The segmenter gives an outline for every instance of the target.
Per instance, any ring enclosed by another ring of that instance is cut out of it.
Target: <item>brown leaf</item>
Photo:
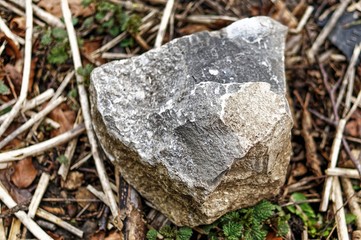
[[[42,208],[48,212],[49,212],[55,215],[65,215],[66,213],[64,209],[59,207],[41,206],[43,207]]]
[[[84,59],[90,58],[91,53],[93,52],[102,46],[102,39],[98,38],[100,39],[96,39],[88,40],[84,41],[82,48],[82,51],[81,51],[84,56],[86,56],[88,57]],[[105,63],[106,62],[105,59],[102,58],[100,54],[99,56],[94,59],[95,60],[101,64]]]
[[[197,32],[204,31],[208,31],[211,29],[205,25],[201,24],[190,24],[186,26],[180,29],[179,28],[179,32],[182,36],[187,35],[189,35]]]
[[[12,31],[12,32],[21,37],[25,37],[26,25],[26,20],[24,16],[19,16],[21,17],[14,17],[11,21],[9,25],[9,26]]]
[[[4,68],[5,72],[8,76],[13,84],[17,94],[19,95],[21,87],[22,81],[22,75],[17,69],[14,65],[8,64],[6,64]]]
[[[14,171],[12,175],[11,176],[11,180],[13,184],[19,188],[26,188],[30,186],[36,177],[38,172],[36,168],[34,167],[31,156],[17,162],[13,164]]]
[[[11,39],[7,38],[3,32],[0,32],[0,40],[2,43],[5,39],[7,43],[6,46],[5,51],[6,55],[10,57],[11,58],[15,58],[13,59],[17,60],[22,58],[22,55],[19,48],[17,46]]]
[[[70,109],[65,102],[52,111],[49,115],[50,118],[58,123],[59,123],[60,127],[51,131],[51,136],[54,137],[72,129],[75,121],[76,115],[75,111],[71,110]]]
[[[83,1],[81,0],[70,0],[68,1],[72,15],[76,17],[81,16],[86,17],[94,14],[95,12],[95,5],[91,3],[88,7],[84,7],[81,2]],[[38,4],[38,6],[43,8],[45,9],[52,14],[58,17],[62,17],[61,5],[60,4],[61,0],[50,0],[52,1],[46,0],[40,0]]]
[[[61,182],[61,186],[66,189],[70,190],[74,190],[79,188],[82,184],[84,179],[84,174],[76,171],[71,171],[68,176],[66,181],[65,182],[63,181]]]
[[[97,199],[93,194],[84,187],[80,187],[76,193],[75,198],[78,200],[82,200],[86,199],[93,200]],[[98,208],[98,204],[95,202],[90,204],[87,210],[90,211],[96,211]],[[78,201],[79,207],[80,205],[83,209],[87,204],[88,206],[88,202],[82,201]]]
[[[123,239],[123,235],[121,233],[120,234],[118,230],[112,230],[104,240],[121,240]],[[142,239],[144,239],[143,237]]]
[[[104,240],[105,238],[105,232],[102,230],[99,231],[91,235],[89,239],[92,240]]]

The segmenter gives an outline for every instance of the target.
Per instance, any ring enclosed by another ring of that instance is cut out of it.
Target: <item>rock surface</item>
[[[140,56],[125,60],[111,62],[95,69],[91,76],[91,93],[92,113],[95,130],[104,149],[121,167],[121,173],[125,179],[159,210],[172,220],[175,224],[192,226],[210,223],[229,211],[255,204],[262,199],[275,196],[284,182],[286,170],[289,162],[291,147],[290,140],[291,116],[285,96],[286,92],[284,70],[284,41],[287,30],[284,26],[267,17],[256,17],[238,21],[219,31],[213,32],[203,32],[176,39],[158,49],[152,50]]]

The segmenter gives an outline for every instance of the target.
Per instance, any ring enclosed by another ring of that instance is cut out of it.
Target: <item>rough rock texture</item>
[[[284,40],[287,28],[266,16],[239,20],[221,31],[199,33],[174,40],[158,49],[152,50],[138,57],[106,64],[94,70],[91,76],[91,97],[94,126],[103,148],[120,164],[123,177],[159,210],[171,219],[175,224],[192,226],[210,223],[228,211],[252,205],[265,198],[269,198],[277,194],[284,181],[291,150],[290,140],[291,116],[285,96],[284,57]]]

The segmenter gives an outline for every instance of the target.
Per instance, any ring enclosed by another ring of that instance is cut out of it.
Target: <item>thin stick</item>
[[[0,107],[0,111],[2,111],[7,108],[15,104],[16,103],[16,99],[13,99],[5,103],[3,103]],[[3,116],[2,114],[1,117]]]
[[[7,240],[6,237],[6,232],[4,226],[4,222],[2,218],[0,218],[0,240]],[[0,213],[2,212],[1,209],[2,209],[1,202],[0,204]]]
[[[73,170],[78,168],[83,164],[89,159],[91,158],[92,154],[90,153],[85,156],[85,157],[81,159],[73,165],[71,166],[70,170]]]
[[[351,181],[347,178],[341,178],[341,182],[344,192],[346,196],[347,202],[350,210],[352,214],[356,216],[356,220],[355,223],[358,230],[361,230],[361,210],[360,206],[357,201],[355,192],[352,185]]]
[[[58,88],[55,93],[51,100],[51,101],[55,101],[59,96],[60,98],[60,96],[68,84],[74,76],[75,72],[73,71],[69,72],[65,77],[64,80],[63,80]]]
[[[49,99],[54,95],[54,91],[55,90],[51,89],[46,90],[46,91],[30,100],[26,101],[21,111],[24,112],[25,112],[36,107],[40,105]],[[0,116],[0,122],[3,122],[9,115],[9,113]]]
[[[52,240],[52,238],[42,229],[23,211],[18,211],[14,213],[15,215],[26,227],[36,238],[43,240]],[[13,208],[17,206],[17,203],[16,203],[5,189],[1,183],[0,186],[0,200],[9,208]]]
[[[110,49],[116,45],[121,41],[127,36],[127,32],[123,32],[116,37],[104,45],[100,48],[92,52],[90,55],[92,58],[96,58],[98,54],[106,51]]]
[[[174,0],[168,0],[162,17],[158,33],[156,38],[154,47],[157,48],[161,46],[166,30],[171,13],[173,8],[174,2]]]
[[[0,136],[2,136],[9,126],[13,120],[18,114],[25,100],[26,100],[29,83],[31,64],[32,40],[33,28],[33,14],[32,9],[31,0],[25,0],[26,8],[26,28],[24,58],[24,62],[22,82],[21,88],[20,95],[17,102],[14,106],[10,112],[9,117],[1,124],[0,129]]]
[[[91,192],[92,194],[98,198],[105,204],[108,206],[109,206],[109,203],[104,193],[96,189],[91,185],[90,184],[87,186],[87,190]]]
[[[20,44],[23,45],[25,44],[25,40],[20,37],[19,37],[13,33],[11,31],[6,24],[4,20],[0,17],[0,29],[8,38],[12,40],[17,47],[18,49],[20,46]]]
[[[347,120],[349,119],[356,110],[358,107],[358,106],[361,102],[361,89],[358,94],[356,99],[351,108],[347,114],[345,118]]]
[[[43,121],[47,124],[51,126],[52,128],[57,129],[60,127],[60,124],[53,120],[49,118],[44,118]],[[28,111],[24,113],[26,114],[24,115],[30,116],[28,117],[32,117],[38,113],[32,111]]]
[[[337,227],[338,239],[341,240],[347,240],[349,239],[344,210],[343,204],[342,193],[340,183],[338,177],[333,177],[333,183],[332,198],[334,203],[333,205],[334,211],[336,214],[335,218]]]
[[[28,215],[29,217],[34,218],[37,210],[40,204],[42,198],[47,188],[49,183],[50,175],[44,172],[43,172],[38,183],[36,190],[29,206]]]
[[[118,209],[116,201],[113,193],[111,189],[107,174],[105,170],[104,164],[102,160],[99,155],[97,143],[91,121],[91,118],[89,110],[89,105],[87,93],[84,85],[84,81],[82,76],[76,73],[76,77],[78,85],[78,89],[81,106],[88,137],[91,148],[92,153],[95,163],[97,171],[103,190],[109,202],[109,206],[112,213],[114,223],[118,229],[122,229],[123,225],[120,217],[120,210]],[[70,44],[73,58],[74,67],[76,70],[82,67],[82,65],[78,46],[76,34],[72,22],[71,13],[68,4],[68,0],[62,0],[61,3],[62,10],[65,23],[68,34]]]
[[[340,168],[334,167],[336,168],[332,168],[326,169],[326,174],[329,176],[337,176],[351,178],[356,179],[360,179],[360,176],[357,170],[356,169]]]
[[[315,61],[315,56],[317,53],[319,49],[323,44],[327,37],[333,29],[338,20],[341,16],[347,7],[351,0],[343,0],[345,1],[341,1],[341,3],[332,15],[330,19],[320,33],[314,42],[311,48],[307,51],[307,55],[310,62],[310,63],[314,63]]]
[[[343,113],[344,117],[348,111],[350,107],[352,95],[354,84],[355,70],[355,66],[359,57],[361,50],[361,44],[355,46],[351,59],[346,72],[345,77],[346,78],[348,79],[348,90],[346,96],[345,102],[344,115]]]
[[[21,221],[18,220],[20,219],[13,218],[9,234],[8,239],[9,240],[17,240],[19,235],[22,235],[20,234],[21,230]]]
[[[32,7],[35,15],[39,18],[45,22],[49,25],[53,27],[55,27],[64,28],[64,24],[60,21],[60,19],[53,15],[45,11],[41,8],[34,4],[32,4]],[[25,7],[24,1],[22,0],[9,0],[13,3],[21,7]]]
[[[336,167],[338,157],[340,149],[342,138],[343,132],[346,124],[346,120],[342,118],[339,122],[336,133],[336,135],[333,142],[331,150],[331,158],[328,169],[331,169]],[[320,211],[325,212],[323,211],[327,211],[329,200],[329,196],[330,196],[333,179],[335,177],[327,177],[325,181],[321,204],[320,205]]]
[[[47,105],[43,110],[36,114],[32,117],[24,124],[20,127],[18,128],[9,135],[4,139],[0,142],[0,149],[7,145],[8,143],[14,139],[20,134],[29,128],[40,119],[41,119],[47,115],[48,114],[61,103],[65,101],[66,99],[63,97],[59,97],[57,100]]]
[[[36,216],[37,216],[55,224],[61,227],[79,237],[82,238],[84,233],[79,229],[64,221],[60,218],[40,208],[36,211]]]
[[[64,143],[84,132],[85,128],[83,124],[79,126],[62,134],[50,139],[34,145],[24,148],[6,152],[2,153],[0,153],[0,163],[19,160],[28,156],[35,156]]]
[[[76,136],[75,138],[70,141],[64,153],[64,157],[65,156],[67,160],[66,163],[62,163],[58,171],[58,173],[62,178],[65,181],[67,177],[70,167],[75,150],[77,145],[78,139]],[[81,110],[79,110],[77,116],[75,123],[74,122],[74,127],[78,126],[83,120],[81,114]]]
[[[290,29],[290,32],[293,33],[300,33],[304,27],[311,15],[314,9],[314,7],[310,6],[308,6],[298,25],[296,29]]]
[[[7,9],[8,10],[10,10],[16,14],[20,16],[25,16],[26,14],[22,11],[14,6],[14,5],[8,3],[3,0],[0,0],[0,5],[1,5]],[[34,19],[34,23],[35,23],[40,26],[43,27],[45,27],[45,23],[42,22],[37,19]]]

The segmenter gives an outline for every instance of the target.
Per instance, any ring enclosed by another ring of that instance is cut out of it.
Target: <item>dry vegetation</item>
[[[148,0],[140,1],[105,0],[0,0],[0,150],[0,206],[0,240],[37,237],[43,239],[145,239],[149,229],[154,229],[147,235],[150,239],[263,239],[267,234],[267,239],[350,239],[361,239],[360,183],[361,161],[361,87],[359,62],[361,26],[357,19],[339,24],[345,14],[361,14],[361,1],[311,0],[292,1],[262,0],[247,1],[237,0]],[[155,210],[128,185],[99,149],[92,129],[87,96],[90,72],[95,67],[114,59],[123,59],[135,56],[175,38],[201,31],[217,30],[239,19],[258,15],[271,16],[289,27],[286,48],[286,75],[289,88],[289,100],[294,119],[293,140],[293,155],[284,187],[277,198],[256,208],[232,213],[213,225],[191,229],[172,226],[164,216]],[[256,215],[263,207],[269,210],[265,216]],[[333,30],[337,27],[347,31],[337,35]],[[261,222],[249,225],[253,215]],[[344,42],[347,49],[340,49]],[[263,234],[256,237],[256,230]]]

